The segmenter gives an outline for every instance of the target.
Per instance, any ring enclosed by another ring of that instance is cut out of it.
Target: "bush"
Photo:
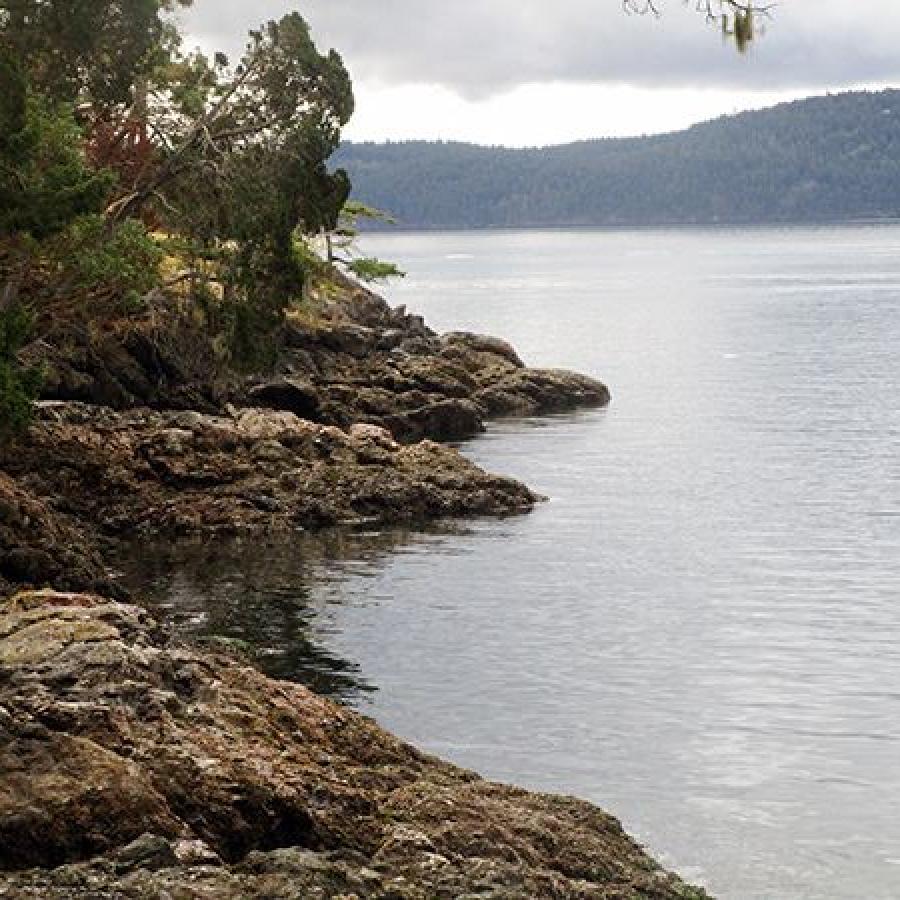
[[[101,215],[86,215],[78,218],[46,248],[47,256],[54,261],[63,278],[69,292],[89,294],[93,290],[101,289],[120,298],[122,303],[121,313],[134,311],[136,302],[159,283],[159,269],[165,253],[140,221],[131,219],[118,224],[111,224]]]
[[[4,89],[0,93],[0,234],[26,233],[39,241],[64,230],[72,220],[81,215],[102,210],[114,180],[112,173],[88,169],[81,153],[82,136],[71,107],[52,103],[46,98],[25,93],[24,81],[8,83],[1,79]],[[0,78],[12,71],[0,55]]]
[[[29,333],[31,318],[20,306],[0,312],[0,441],[5,441],[26,427],[31,418],[33,403],[39,389],[40,373],[33,369],[23,369],[15,356]]]

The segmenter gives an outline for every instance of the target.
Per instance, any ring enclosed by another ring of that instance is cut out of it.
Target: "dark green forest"
[[[900,91],[838,93],[784,104],[769,109],[721,117],[677,133],[639,138],[593,140],[546,148],[514,149],[449,142],[344,143],[332,161],[348,170],[358,200],[391,212],[402,227],[462,227],[709,223],[798,222],[900,217]]]

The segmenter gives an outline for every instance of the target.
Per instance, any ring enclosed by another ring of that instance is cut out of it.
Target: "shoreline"
[[[707,895],[659,867],[623,830],[617,820],[584,801],[491,783],[403,743],[366,718],[294,684],[270,680],[231,655],[196,650],[173,639],[142,608],[81,594],[24,592],[0,605],[0,666],[17,674],[0,682],[0,769],[6,790],[0,797],[0,846],[4,847],[0,896],[19,898],[140,898],[151,896],[238,898],[375,898],[401,900],[469,896],[703,900]]]
[[[0,452],[0,597],[11,597],[0,608],[0,722],[6,750],[0,756],[1,870],[10,874],[0,896],[156,896],[177,888],[180,896],[456,897],[489,884],[498,896],[705,898],[706,894],[660,869],[608,816],[589,804],[491,784],[403,744],[373,723],[296,685],[267,679],[239,659],[193,648],[169,635],[107,575],[105,551],[127,536],[246,533],[522,513],[542,499],[514,479],[487,474],[442,441],[472,437],[489,417],[538,414],[609,402],[609,393],[599,381],[556,370],[530,370],[505,341],[472,334],[435,335],[422,321],[356,285],[347,285],[321,320],[289,322],[283,356],[273,377],[223,386],[189,381],[184,368],[153,378],[148,367],[168,368],[137,339],[64,358],[56,347],[42,348],[53,367],[49,391],[28,434]],[[351,738],[339,738],[322,723],[335,721]],[[190,409],[189,399],[200,396],[211,402]],[[155,411],[139,403],[151,391]]]

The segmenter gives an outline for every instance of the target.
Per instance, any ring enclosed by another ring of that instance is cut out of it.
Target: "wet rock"
[[[663,870],[625,834],[616,820],[585,802],[493,784],[422,753],[379,728],[374,722],[295,685],[268,679],[235,658],[178,645],[142,610],[87,595],[22,594],[0,606],[0,658],[28,630],[31,643],[48,650],[0,672],[0,706],[12,738],[0,745],[0,868],[6,872],[0,895],[18,898],[261,898],[391,898],[534,897],[684,900],[706,896]],[[84,626],[59,649],[59,637],[76,619]],[[60,679],[61,658],[74,677]]]

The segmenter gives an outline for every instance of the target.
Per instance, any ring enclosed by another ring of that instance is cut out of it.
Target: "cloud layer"
[[[526,84],[557,82],[628,85],[647,88],[733,88],[742,90],[810,90],[900,80],[900,15],[896,0],[781,0],[765,33],[746,57],[741,57],[704,24],[703,17],[678,0],[662,0],[663,17],[625,15],[620,0],[314,0],[284,0],[195,0],[195,7],[185,21],[192,34],[206,46],[235,49],[247,28],[297,7],[310,22],[319,45],[337,47],[357,80],[388,86],[422,83],[439,85],[469,99],[484,98]]]

